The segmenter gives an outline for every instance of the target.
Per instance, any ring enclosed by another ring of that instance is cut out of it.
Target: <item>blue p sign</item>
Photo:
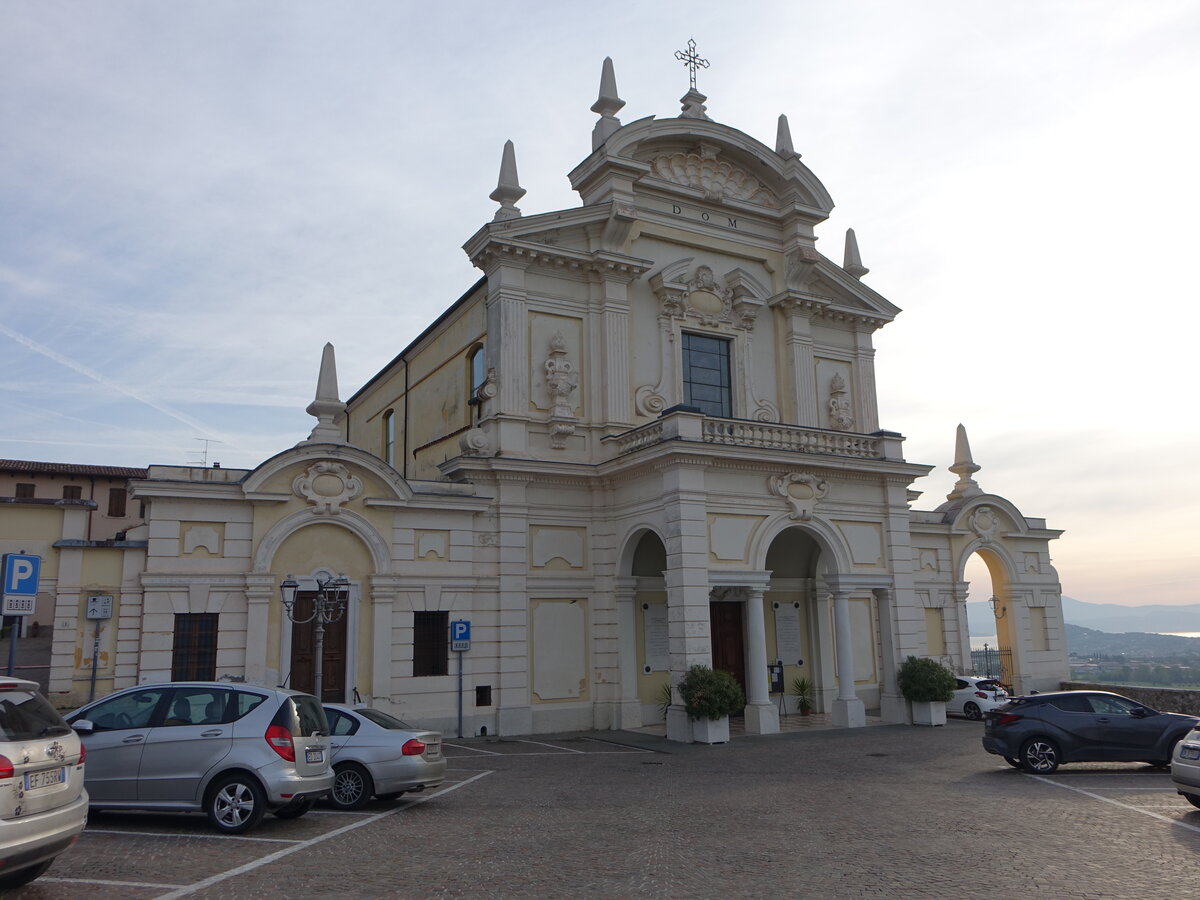
[[[4,575],[3,594],[8,595],[28,595],[37,596],[41,560],[39,556],[12,554],[6,554],[4,558]]]
[[[455,620],[450,623],[451,647],[452,651],[464,651],[469,649],[470,645],[470,622],[466,620]]]

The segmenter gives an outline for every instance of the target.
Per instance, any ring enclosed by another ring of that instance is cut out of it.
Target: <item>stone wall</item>
[[[1071,681],[1061,683],[1062,690],[1102,690],[1120,694],[1163,712],[1177,712],[1200,717],[1200,690],[1185,690],[1123,685],[1096,684]]]

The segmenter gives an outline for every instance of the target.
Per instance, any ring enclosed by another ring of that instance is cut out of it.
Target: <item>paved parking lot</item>
[[[1200,860],[1200,812],[1176,795],[1165,773],[1137,764],[1079,764],[1045,777],[1020,773],[979,749],[980,724],[953,720],[941,729],[890,726],[741,738],[719,747],[672,745],[656,737],[613,733],[506,740],[447,740],[451,777],[441,790],[348,813],[317,809],[298,821],[267,820],[247,837],[216,836],[200,815],[96,814],[79,843],[40,880],[11,895],[30,898],[317,897],[778,897],[1194,897]]]

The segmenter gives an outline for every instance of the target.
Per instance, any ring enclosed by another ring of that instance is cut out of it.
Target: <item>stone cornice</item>
[[[486,235],[480,242],[467,247],[472,264],[485,271],[498,263],[514,263],[523,267],[538,267],[559,269],[585,276],[617,277],[628,280],[636,279],[652,268],[653,261],[630,257],[609,251],[590,252],[499,235]]]

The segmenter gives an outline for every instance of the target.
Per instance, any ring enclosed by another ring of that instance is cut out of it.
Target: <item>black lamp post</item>
[[[299,584],[290,573],[280,585],[281,599],[288,618],[297,625],[315,621],[314,646],[314,695],[323,703],[323,650],[325,625],[339,621],[345,614],[348,597],[349,582],[341,572],[337,577],[316,578],[317,589],[315,594],[311,613],[303,618],[297,617],[295,606]]]

